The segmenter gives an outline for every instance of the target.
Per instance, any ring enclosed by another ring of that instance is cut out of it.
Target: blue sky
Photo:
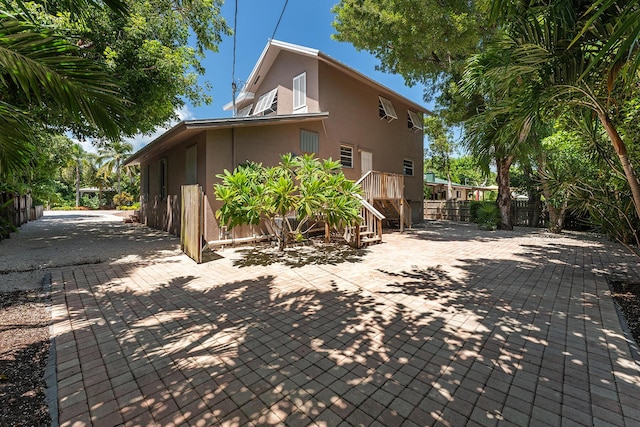
[[[338,0],[289,0],[274,38],[283,41],[317,49],[364,74],[415,102],[429,108],[434,106],[424,103],[423,98],[424,86],[418,85],[410,88],[406,86],[401,76],[382,73],[374,69],[379,61],[367,52],[359,52],[349,43],[337,42],[330,37],[335,31],[331,24],[334,18],[331,8]],[[268,41],[272,36],[286,0],[238,0],[238,7],[236,27],[236,80],[240,89],[253,68]],[[207,73],[200,80],[210,82],[213,87],[209,93],[213,98],[213,104],[196,107],[188,103],[178,114],[182,120],[227,117],[231,115],[231,111],[223,111],[222,106],[232,99],[231,89],[233,54],[233,36],[224,37],[218,52],[209,52],[203,62]],[[226,0],[221,12],[231,28],[234,24],[235,0]],[[136,137],[131,141],[137,151],[172,125],[158,130],[154,135]]]

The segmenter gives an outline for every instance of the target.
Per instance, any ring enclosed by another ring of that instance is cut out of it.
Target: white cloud
[[[133,151],[136,152],[158,137],[163,134],[181,121],[195,118],[194,114],[186,105],[175,112],[178,117],[178,120],[172,120],[166,125],[157,129],[151,134],[147,135],[139,134],[133,137],[124,139],[133,145]]]

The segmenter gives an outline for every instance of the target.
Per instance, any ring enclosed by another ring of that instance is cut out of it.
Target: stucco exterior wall
[[[357,180],[361,175],[361,152],[367,151],[372,153],[373,163],[373,170],[403,174],[403,163],[404,159],[413,161],[414,176],[405,176],[405,197],[412,206],[413,221],[422,222],[423,189],[422,184],[423,162],[423,134],[409,129],[407,125],[407,111],[410,107],[399,98],[381,92],[347,75],[324,63],[320,63],[319,70],[320,110],[330,112],[330,117],[326,121],[328,156],[339,159],[341,143],[353,147],[353,168],[344,168],[345,175],[350,179]],[[378,96],[384,96],[393,103],[398,119],[390,121],[379,118]]]

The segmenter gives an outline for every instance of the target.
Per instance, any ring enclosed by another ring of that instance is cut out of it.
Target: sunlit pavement
[[[385,234],[383,243],[358,252],[345,248],[330,252],[303,246],[290,250],[287,257],[243,247],[218,251],[218,258],[199,265],[174,250],[139,256],[133,253],[121,259],[58,269],[52,275],[52,330],[55,337],[59,420],[60,426],[103,425],[149,426],[340,425],[419,426],[429,425],[640,426],[640,371],[633,344],[625,335],[608,288],[607,277],[639,279],[639,263],[619,245],[585,236],[551,236],[542,231],[488,232],[466,225],[431,222],[410,232]],[[179,240],[165,235],[167,248],[175,248]]]

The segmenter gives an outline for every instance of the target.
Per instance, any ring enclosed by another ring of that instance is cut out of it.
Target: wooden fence
[[[40,218],[43,214],[43,205],[34,206],[30,195],[19,195],[15,193],[10,193],[2,192],[0,195],[0,240],[9,237],[10,232],[26,223]]]
[[[201,186],[197,185],[185,185],[181,187],[181,198],[182,202],[181,213],[181,227],[180,238],[182,251],[198,263],[202,262],[203,237],[204,231],[204,194]]]
[[[470,207],[472,201],[436,200],[425,200],[424,207],[424,218],[430,220],[447,220],[465,222],[471,222]],[[537,227],[541,227],[545,226],[542,211],[542,205],[530,202],[526,200],[512,200],[512,217],[514,226]]]

